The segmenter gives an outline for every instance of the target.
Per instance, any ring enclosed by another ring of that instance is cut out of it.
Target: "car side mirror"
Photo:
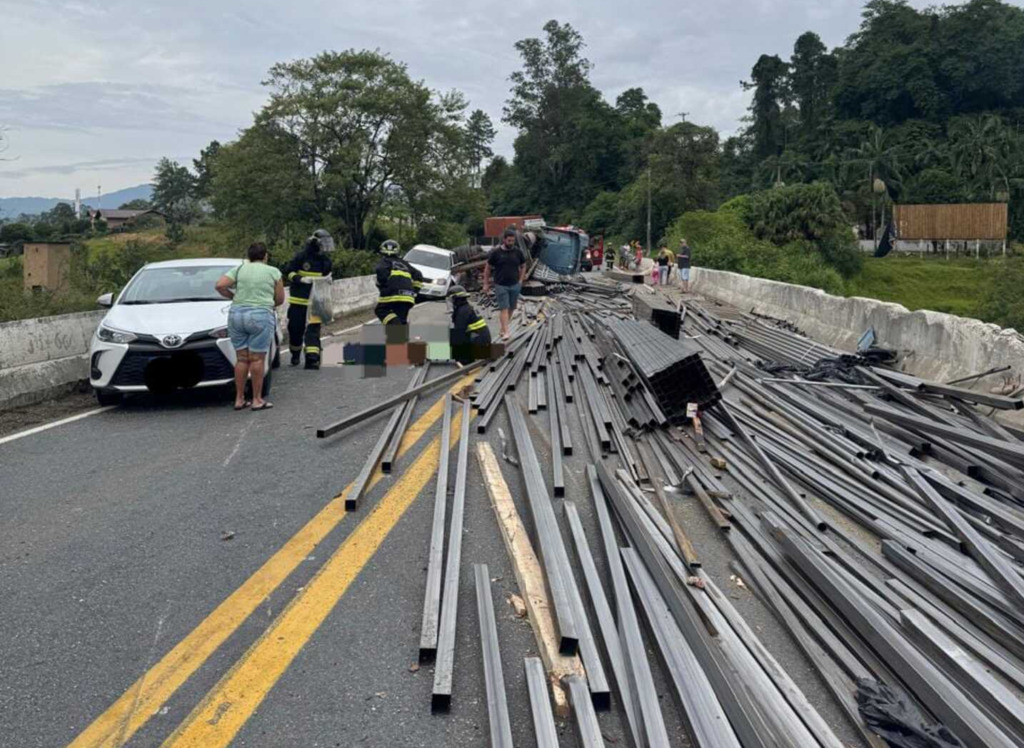
[[[98,297],[96,302],[98,306],[107,308],[112,307],[114,297],[113,293],[107,293]]]

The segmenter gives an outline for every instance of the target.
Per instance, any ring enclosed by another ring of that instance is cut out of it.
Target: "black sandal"
[[[272,403],[266,401],[260,406],[252,406],[251,409],[253,411],[258,411],[270,409],[274,407]]]

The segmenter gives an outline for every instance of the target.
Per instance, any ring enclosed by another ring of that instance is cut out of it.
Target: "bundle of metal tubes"
[[[865,746],[882,748],[912,734],[922,745],[987,747],[1024,746],[1024,431],[992,415],[1024,408],[1021,399],[985,392],[984,373],[954,384],[926,381],[810,340],[784,324],[710,303],[688,302],[681,314],[682,334],[717,383],[722,400],[706,402],[695,421],[671,423],[642,368],[654,354],[630,355],[617,332],[634,326],[628,294],[603,295],[566,285],[518,325],[503,357],[480,368],[471,397],[481,435],[501,412],[508,418],[562,653],[578,653],[587,678],[567,678],[583,745],[603,744],[593,711],[619,704],[633,745],[668,746],[665,713],[674,702],[658,698],[653,670],[661,664],[692,745],[839,748],[848,743],[812,704],[701,563],[701,551],[678,512],[680,502],[692,502],[730,548],[735,569],[804,655]],[[584,457],[586,481],[566,483],[563,457]],[[587,538],[577,507],[591,504],[601,536]],[[540,461],[531,432],[545,434],[551,464]],[[537,722],[537,744],[550,745],[550,724]],[[579,420],[584,443],[575,445],[569,424]],[[603,556],[606,578],[597,574],[596,555]],[[532,673],[531,698],[540,680]]]

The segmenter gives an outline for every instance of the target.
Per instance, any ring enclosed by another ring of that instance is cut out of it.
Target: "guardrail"
[[[88,378],[88,353],[91,339],[105,311],[94,311],[0,323],[0,409],[39,402],[76,387]],[[335,280],[332,286],[335,315],[342,315],[372,307],[378,297],[373,275]],[[278,313],[283,339],[285,335],[287,303]]]
[[[868,298],[834,296],[817,289],[705,268],[692,268],[691,288],[696,293],[723,301],[745,311],[754,311],[790,321],[813,339],[825,344],[852,351],[863,332],[874,327],[880,345],[900,351],[904,370],[911,374],[934,381],[947,381],[1003,365],[1010,365],[1017,376],[1024,370],[1024,336],[1017,331],[974,319],[926,310],[911,311],[901,305]],[[986,391],[992,380],[986,380],[978,389]]]

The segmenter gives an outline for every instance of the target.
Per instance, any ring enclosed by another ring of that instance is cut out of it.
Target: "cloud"
[[[22,180],[28,177],[44,175],[70,175],[80,172],[113,172],[121,171],[128,167],[136,167],[141,165],[152,168],[153,160],[149,158],[133,158],[123,159],[113,158],[72,163],[56,164],[19,169],[6,169],[0,170],[0,179]]]
[[[611,100],[626,87],[641,86],[661,107],[668,122],[685,110],[690,121],[712,125],[727,134],[736,130],[749,100],[739,85],[761,53],[788,55],[797,36],[808,28],[817,31],[828,45],[838,45],[859,26],[860,0],[647,0],[543,0],[430,0],[393,0],[365,3],[330,0],[248,0],[245,5],[225,0],[6,0],[0,20],[0,123],[12,125],[10,155],[19,155],[17,164],[0,164],[0,194],[68,194],[69,179],[100,173],[111,188],[128,186],[151,173],[152,165],[161,155],[194,154],[212,139],[230,140],[266,99],[260,82],[274,62],[310,56],[327,49],[377,48],[408,64],[410,74],[438,90],[458,89],[499,123],[510,75],[520,65],[512,43],[527,36],[541,36],[544,22],[552,18],[573,24],[587,39],[586,55],[594,62],[593,81]],[[515,132],[500,124],[495,151],[509,156]]]

